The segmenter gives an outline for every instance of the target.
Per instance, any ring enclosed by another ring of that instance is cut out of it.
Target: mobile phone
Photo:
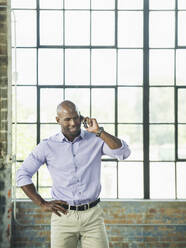
[[[83,124],[85,129],[88,128],[87,122],[86,121],[82,115],[80,115],[80,119]]]

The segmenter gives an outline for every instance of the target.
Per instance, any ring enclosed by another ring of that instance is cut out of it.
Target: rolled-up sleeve
[[[46,159],[45,155],[46,143],[47,142],[43,141],[36,146],[36,147],[29,155],[24,161],[21,167],[17,170],[16,175],[16,183],[18,187],[19,187],[33,183],[32,182],[32,176],[35,174],[42,164],[44,164]]]
[[[123,140],[121,140],[122,146],[120,148],[114,149],[109,148],[109,147],[105,142],[103,145],[103,155],[107,155],[111,157],[116,158],[119,160],[123,160],[129,157],[131,153],[131,151],[129,147],[125,141]]]

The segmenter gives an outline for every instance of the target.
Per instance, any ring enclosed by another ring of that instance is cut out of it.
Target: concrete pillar
[[[11,247],[11,165],[8,160],[10,156],[11,152],[11,58],[10,54],[11,49],[10,29],[10,6],[6,7],[9,5],[9,0],[0,0],[0,248],[7,248]]]

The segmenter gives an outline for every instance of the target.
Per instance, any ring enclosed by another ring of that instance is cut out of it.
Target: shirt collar
[[[60,131],[58,135],[59,140],[63,142],[65,141],[69,141],[68,140],[61,131]],[[80,138],[83,139],[85,136],[85,131],[81,129],[80,135],[75,138],[76,141],[79,137]]]

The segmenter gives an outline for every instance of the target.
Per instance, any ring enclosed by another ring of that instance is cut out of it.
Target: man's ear
[[[60,117],[56,116],[56,121],[59,125],[59,118]]]

